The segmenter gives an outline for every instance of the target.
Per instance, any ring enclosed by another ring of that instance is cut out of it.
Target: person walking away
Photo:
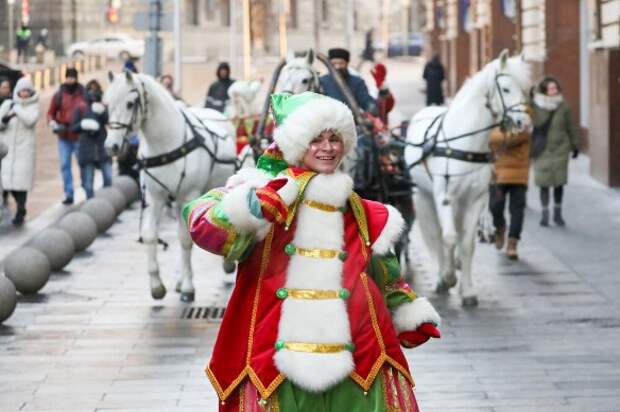
[[[490,187],[490,198],[489,205],[495,229],[495,245],[498,250],[503,249],[505,243],[506,227],[506,221],[504,215],[505,206],[508,198],[509,203],[510,223],[508,233],[508,242],[506,252],[508,258],[514,260],[518,259],[518,243],[521,237],[526,203],[526,196],[529,173],[529,133],[525,131],[518,133],[512,133],[496,127],[490,134],[490,147],[496,158],[494,165],[495,173],[494,183]]]
[[[175,101],[179,101],[181,102],[184,100],[174,92],[174,77],[169,74],[165,74],[160,77],[159,81],[162,86],[168,91]]]
[[[65,75],[65,80],[58,91],[53,95],[47,115],[48,124],[53,133],[57,134],[58,138],[58,144],[60,167],[63,183],[65,198],[62,203],[65,205],[71,205],[74,201],[74,196],[73,179],[71,166],[72,162],[72,154],[77,157],[79,134],[69,128],[73,115],[78,107],[85,101],[85,96],[84,88],[78,81],[78,71],[74,68],[67,68]]]
[[[444,105],[444,98],[442,86],[442,83],[445,79],[445,71],[443,66],[440,61],[439,55],[435,54],[430,61],[426,63],[423,73],[423,78],[426,82],[426,106],[437,105]]]
[[[96,80],[90,80],[86,86],[86,98],[75,110],[70,127],[71,131],[79,134],[78,147],[78,162],[80,166],[82,186],[88,199],[94,197],[94,191],[93,187],[95,168],[101,169],[104,188],[112,185],[112,164],[111,159],[104,145],[107,134],[105,127],[108,121],[108,114],[105,106],[101,102],[103,92],[101,86]]]
[[[220,62],[216,71],[217,80],[209,87],[204,107],[216,110],[223,114],[229,101],[228,88],[236,81],[230,78],[230,65],[226,62]]]
[[[377,109],[375,99],[370,96],[367,86],[362,78],[349,72],[350,52],[342,48],[333,48],[328,51],[328,57],[331,64],[338,72],[352,93],[357,104],[362,111],[368,112],[376,114]],[[324,94],[348,105],[348,103],[340,88],[331,74],[326,74],[320,77],[320,84]]]
[[[6,156],[2,161],[1,176],[3,189],[12,195],[17,205],[16,212],[12,222],[16,226],[21,226],[24,222],[26,211],[27,192],[33,189],[35,168],[35,129],[36,123],[40,116],[39,97],[29,77],[22,77],[16,84],[13,95],[13,99],[4,101],[0,107],[0,141],[6,145],[8,152]]]
[[[23,63],[27,63],[28,54],[28,50],[32,34],[30,29],[26,23],[22,23],[16,32],[16,45],[18,53],[17,61],[19,62],[21,56]]]
[[[540,196],[542,207],[541,226],[549,226],[549,213],[550,191],[553,187],[553,220],[556,225],[565,226],[562,210],[562,204],[564,188],[568,180],[568,164],[569,156],[572,152],[572,158],[578,158],[580,138],[577,127],[570,110],[561,93],[561,88],[559,83],[555,78],[548,76],[540,83],[533,99],[533,118],[534,130],[533,135],[537,135],[536,128],[546,129],[546,133],[543,133],[543,144],[534,143],[540,153],[533,153],[535,182],[540,189]]]
[[[243,169],[229,179],[226,187],[214,189],[184,207],[183,214],[192,240],[201,247],[232,260],[239,260],[237,281],[215,344],[207,373],[220,398],[219,412],[256,411],[332,412],[351,411],[377,412],[394,411],[418,411],[408,364],[401,347],[411,348],[441,336],[438,327],[440,317],[428,300],[417,296],[402,278],[393,245],[406,224],[396,208],[363,199],[352,191],[353,183],[351,176],[337,169],[343,157],[354,148],[357,135],[353,115],[346,105],[334,99],[310,92],[295,95],[279,94],[270,96],[276,125],[274,143],[258,160],[256,169]]]

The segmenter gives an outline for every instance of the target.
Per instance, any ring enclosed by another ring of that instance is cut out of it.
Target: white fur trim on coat
[[[308,149],[309,143],[323,131],[329,129],[335,130],[343,138],[345,156],[354,146],[357,138],[353,116],[349,108],[341,102],[334,99],[325,97],[308,102],[291,113],[282,124],[277,127],[274,132],[274,139],[282,152],[286,161],[290,164],[299,166],[302,159]]]
[[[351,342],[351,334],[346,302],[340,299],[312,300],[288,298],[283,302],[278,330],[278,339],[287,342],[322,343],[337,343],[346,344]],[[286,349],[280,349],[274,356],[276,367],[289,379],[303,389],[314,392],[323,391],[342,381],[354,370],[354,364],[351,352],[345,350],[331,354],[296,352]],[[302,202],[298,211],[296,228],[292,243],[298,247],[342,250],[344,243],[344,218],[341,212],[330,212],[310,207]],[[292,255],[287,268],[286,288],[324,290],[340,290],[342,286],[342,273],[343,263],[339,258],[321,259]],[[348,175],[339,173],[328,175],[317,174],[309,183],[304,194],[306,199],[323,202],[338,207],[344,206],[351,192],[352,182]]]
[[[231,224],[241,232],[250,233],[264,232],[265,228],[269,226],[270,222],[264,219],[260,219],[254,216],[249,209],[248,193],[256,187],[249,183],[244,183],[235,187],[224,196],[221,205],[224,212],[228,217]]]
[[[99,102],[93,102],[91,105],[91,109],[94,113],[99,114],[101,114],[105,112],[106,108],[104,104]]]
[[[396,241],[398,240],[406,226],[403,218],[399,211],[390,205],[386,205],[388,212],[388,219],[383,229],[378,237],[372,245],[373,253],[380,255],[388,253],[393,247]]]
[[[80,126],[82,130],[91,131],[97,131],[101,128],[100,127],[99,123],[94,119],[86,118],[81,120],[80,125]]]
[[[534,96],[534,102],[538,107],[549,111],[556,110],[563,101],[563,97],[561,94],[553,96],[548,96],[544,94],[540,93],[536,93]]]
[[[411,302],[404,303],[397,307],[393,315],[393,323],[398,333],[416,330],[422,323],[432,323],[439,326],[441,319],[439,315],[427,298],[417,298]]]

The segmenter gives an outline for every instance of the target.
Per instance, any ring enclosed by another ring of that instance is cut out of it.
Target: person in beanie
[[[27,63],[28,57],[28,52],[31,39],[32,33],[30,29],[26,23],[22,23],[16,32],[16,46],[18,53],[17,61],[19,62],[21,56],[23,63]]]
[[[80,166],[82,186],[88,199],[94,197],[94,190],[93,185],[95,168],[101,169],[104,187],[111,186],[112,182],[112,164],[111,159],[104,145],[107,134],[105,127],[108,121],[108,113],[105,106],[101,103],[103,91],[100,84],[95,80],[90,80],[86,86],[86,101],[81,103],[74,113],[70,129],[73,132],[79,133],[78,162]]]
[[[65,80],[58,91],[53,95],[47,115],[48,124],[53,133],[57,134],[61,174],[63,179],[65,199],[61,202],[65,205],[73,205],[74,197],[73,178],[71,169],[72,155],[77,156],[78,147],[79,133],[70,129],[72,118],[76,110],[83,104],[85,104],[85,95],[84,88],[78,81],[78,71],[74,68],[67,68],[65,74]]]
[[[523,225],[528,180],[529,176],[529,133],[525,131],[520,133],[512,133],[496,127],[490,134],[490,147],[496,158],[494,166],[495,176],[494,182],[490,187],[490,200],[489,205],[495,229],[495,244],[497,249],[502,250],[506,241],[506,221],[504,215],[506,201],[509,200],[510,223],[508,233],[508,239],[506,253],[508,258],[514,260],[518,259],[518,253],[517,248]]]
[[[376,112],[376,102],[370,95],[367,87],[364,81],[361,77],[354,75],[350,73],[348,67],[350,60],[350,54],[348,50],[341,48],[333,48],[328,51],[328,57],[331,64],[338,72],[347,86],[351,91],[360,109],[366,112]],[[324,94],[342,102],[348,104],[344,95],[334,79],[329,73],[320,77],[320,84]]]
[[[229,100],[228,89],[236,81],[230,78],[230,65],[226,62],[221,62],[218,66],[216,73],[217,80],[209,87],[204,107],[216,110],[222,113],[224,113]]]
[[[202,248],[240,262],[235,286],[206,372],[220,399],[221,412],[253,411],[320,412],[361,411],[419,411],[412,389],[413,381],[402,347],[415,347],[438,335],[439,316],[429,301],[416,295],[401,277],[398,262],[392,250],[405,225],[400,213],[393,207],[361,198],[352,191],[353,182],[349,175],[338,170],[342,158],[355,146],[356,132],[352,112],[340,101],[311,92],[296,95],[282,94],[271,95],[272,109],[277,126],[274,132],[274,144],[259,158],[256,169],[243,169],[229,179],[226,187],[214,189],[185,206],[183,214],[194,242]]]
[[[444,105],[444,98],[442,84],[445,79],[445,71],[438,54],[435,54],[430,61],[426,63],[423,73],[423,78],[426,83],[426,106],[437,105]]]
[[[538,85],[538,91],[534,94],[533,105],[533,121],[534,127],[540,127],[549,121],[544,150],[534,160],[534,167],[535,183],[540,189],[540,196],[542,208],[541,226],[549,226],[549,214],[550,188],[553,188],[553,198],[554,202],[553,215],[553,222],[559,226],[564,226],[565,222],[562,215],[562,208],[563,190],[568,180],[568,163],[571,152],[573,158],[577,158],[579,151],[579,133],[570,110],[561,93],[561,89],[558,81],[552,77],[547,77]]]
[[[16,226],[21,226],[24,222],[26,211],[27,192],[32,190],[34,182],[36,138],[35,125],[40,116],[39,97],[29,77],[22,77],[17,83],[14,90],[12,100],[5,100],[0,107],[0,141],[8,148],[6,157],[2,160],[1,177],[3,190],[12,195],[17,203],[16,213],[12,222]]]

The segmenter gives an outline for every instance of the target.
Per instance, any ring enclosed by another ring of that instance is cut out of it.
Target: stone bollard
[[[119,188],[115,187],[105,187],[100,189],[95,192],[95,198],[98,198],[106,200],[113,206],[117,215],[121,213],[126,208],[129,203],[125,195]]]
[[[0,324],[9,318],[12,314],[15,309],[17,302],[17,293],[15,287],[11,281],[7,278],[3,276],[0,276]]]
[[[75,253],[75,245],[71,236],[66,232],[58,228],[51,227],[44,230],[31,241],[29,246],[41,251],[48,258],[52,271],[58,271],[64,268],[71,260]]]
[[[112,187],[117,187],[125,196],[127,200],[128,204],[140,199],[140,189],[138,183],[132,178],[130,176],[122,175],[114,178]]]
[[[74,242],[76,251],[79,252],[85,250],[95,239],[98,233],[97,225],[94,219],[89,215],[83,212],[75,211],[66,215],[58,222],[57,227],[66,232],[71,236]]]
[[[90,216],[96,223],[98,232],[102,233],[109,229],[114,223],[116,219],[116,214],[114,208],[109,201],[103,199],[93,198],[87,201],[82,205],[80,210]]]
[[[45,286],[49,279],[51,270],[50,262],[44,253],[31,247],[24,247],[14,251],[5,259],[4,266],[4,272],[7,278],[11,280],[16,289],[23,295],[36,293]]]

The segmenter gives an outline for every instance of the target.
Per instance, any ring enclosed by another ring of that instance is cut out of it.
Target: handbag
[[[530,157],[534,159],[538,158],[544,151],[547,143],[547,138],[550,126],[553,118],[555,114],[556,110],[553,110],[550,114],[545,123],[540,126],[534,127],[531,136],[532,141],[530,147]]]

